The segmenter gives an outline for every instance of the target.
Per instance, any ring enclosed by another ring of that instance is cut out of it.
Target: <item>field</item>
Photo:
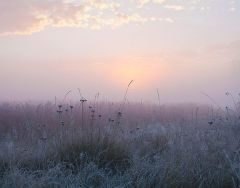
[[[42,104],[26,103],[22,104],[16,103],[1,103],[0,108],[0,187],[14,187],[18,188],[35,187],[145,187],[239,187],[240,179],[240,112],[239,103],[235,103],[234,107],[227,107],[223,109],[206,105],[186,104],[172,105],[132,103],[117,103],[80,100],[81,102],[72,104],[65,102],[61,104],[48,103]]]

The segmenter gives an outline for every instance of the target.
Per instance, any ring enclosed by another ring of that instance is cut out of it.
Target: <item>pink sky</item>
[[[221,104],[228,104],[232,101],[224,95],[226,91],[231,92],[235,97],[239,97],[240,89],[239,83],[240,79],[240,1],[228,0],[137,0],[122,1],[110,0],[20,0],[0,1],[0,101],[25,100],[51,100],[56,96],[60,98],[69,90],[73,90],[71,98],[76,99],[78,87],[87,98],[93,98],[96,92],[100,92],[102,99],[121,100],[125,88],[129,81],[133,79],[134,83],[129,93],[129,100],[136,101],[157,101],[156,89],[158,88],[162,102],[210,102],[201,92],[207,93],[214,98]]]

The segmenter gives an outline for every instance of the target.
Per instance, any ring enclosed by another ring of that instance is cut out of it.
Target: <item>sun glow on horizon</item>
[[[240,1],[234,0],[229,1],[211,0],[133,0],[127,1],[105,0],[44,0],[38,1],[20,0],[0,0],[0,84],[1,88],[0,101],[16,99],[23,100],[31,100],[48,99],[63,93],[67,90],[80,88],[85,96],[91,96],[95,93],[99,92],[115,100],[120,98],[128,83],[133,79],[134,82],[129,93],[132,99],[156,99],[156,88],[158,88],[163,101],[177,102],[186,101],[202,101],[199,91],[203,91],[220,101],[226,102],[225,92],[239,93],[240,67],[240,40],[239,36],[240,30]]]
[[[145,89],[149,87],[150,86],[155,85],[156,80],[160,81],[161,83],[161,79],[166,76],[167,72],[167,71],[166,67],[160,64],[155,64],[153,63],[149,64],[145,62],[139,62],[126,60],[122,60],[117,62],[110,64],[109,63],[107,67],[105,67],[104,75],[105,73],[108,78],[108,80],[116,84],[121,87],[122,86],[129,82],[129,81],[134,80],[134,87],[137,88]]]

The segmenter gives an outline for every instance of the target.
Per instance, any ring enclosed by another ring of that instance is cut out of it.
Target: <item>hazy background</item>
[[[240,92],[240,0],[131,0],[127,1],[105,0],[74,0],[70,1],[44,0],[40,1],[34,0],[0,0],[0,101],[53,100],[55,96],[61,99],[68,90],[73,90],[70,98],[74,99],[78,97],[77,88],[81,89],[82,94],[88,98],[93,98],[96,93],[100,92],[100,99],[121,100],[125,89],[130,80],[135,80],[129,92],[129,101],[157,101],[156,89],[158,88],[162,102],[201,102],[206,103],[210,100],[200,92],[206,93],[215,99],[220,104],[231,104],[231,99],[225,95],[226,90],[230,92],[237,98]]]

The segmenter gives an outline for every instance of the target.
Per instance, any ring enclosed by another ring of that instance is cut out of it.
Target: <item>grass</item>
[[[60,163],[70,164],[74,170],[74,171],[78,171],[83,166],[87,163],[92,162],[100,168],[107,170],[114,171],[123,170],[130,166],[130,155],[128,150],[126,146],[109,137],[110,136],[95,136],[90,137],[84,136],[80,138],[76,138],[72,140],[65,142],[57,147],[57,149],[51,153],[51,156],[55,156],[50,160],[57,161]]]
[[[240,183],[240,135],[239,102],[235,101],[234,107],[220,110],[204,105],[185,104],[181,105],[156,105],[136,103],[125,104],[125,110],[121,112],[121,121],[117,121],[120,103],[98,102],[98,109],[95,102],[87,101],[83,112],[81,104],[71,104],[72,108],[66,103],[61,104],[61,115],[59,119],[58,107],[51,103],[41,104],[0,104],[0,187],[101,187],[222,187],[239,187]],[[84,130],[82,126],[82,114],[84,118]]]

